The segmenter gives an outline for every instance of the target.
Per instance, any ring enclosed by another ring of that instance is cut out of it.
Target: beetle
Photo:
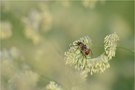
[[[91,54],[92,54],[91,48],[90,50],[83,42],[79,41],[78,43],[77,41],[77,45],[81,52],[85,57]]]

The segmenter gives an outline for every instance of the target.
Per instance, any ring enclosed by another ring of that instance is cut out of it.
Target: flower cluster
[[[60,86],[53,81],[50,81],[50,82],[46,87],[47,90],[63,90]]]
[[[82,50],[78,49],[78,45],[75,44],[78,42],[83,42],[83,45],[84,43],[87,47],[92,46],[92,41],[88,36],[84,36],[86,37],[80,38],[80,40],[74,41],[73,44],[69,45],[71,46],[68,52],[65,52],[65,54],[66,58],[65,56],[66,64],[74,65],[76,69],[81,70],[83,70],[85,67],[87,63],[87,59],[88,58],[92,58],[90,57],[92,56],[86,56],[87,58],[85,58],[85,55],[84,57],[82,53],[81,55],[81,51]]]
[[[6,60],[15,59],[21,57],[21,51],[16,47],[12,47],[10,48],[6,48],[0,51],[0,59],[2,60]]]
[[[25,26],[25,36],[29,39],[31,39],[34,44],[37,44],[41,42],[42,40],[42,38],[39,32],[41,31],[42,32],[47,32],[51,27],[52,21],[52,17],[50,13],[46,9],[44,10],[42,6],[40,9],[41,10],[31,10],[31,11],[27,17],[23,17],[22,21],[24,22]]]
[[[83,1],[83,5],[87,8],[87,7],[93,9],[94,9],[97,3],[99,2],[103,3],[107,0],[81,0]]]
[[[81,75],[85,78],[86,78],[89,72],[92,76],[93,73],[99,73],[104,72],[108,67],[109,69],[110,65],[108,61],[114,57],[115,55],[116,48],[117,46],[117,42],[119,39],[118,35],[116,33],[112,33],[114,34],[111,34],[105,37],[104,42],[105,53],[104,53],[99,56],[95,58],[91,58],[91,55],[85,56],[82,54],[80,48],[79,50],[77,45],[74,44],[77,42],[83,42],[85,46],[86,45],[88,48],[88,45],[92,45],[91,40],[90,38],[88,41],[88,38],[84,37],[79,40],[78,40],[74,42],[73,43],[69,50],[70,51],[65,52],[65,56],[66,64],[68,64],[74,66],[75,68],[76,69],[80,71],[81,71]]]
[[[9,22],[5,21],[0,21],[0,39],[6,39],[12,36],[11,24]]]
[[[104,54],[101,55],[95,58],[89,59],[87,59],[87,65],[85,66],[86,68],[85,69],[81,71],[82,79],[83,77],[85,79],[87,76],[89,72],[92,76],[94,72],[95,73],[101,73],[105,71],[106,69],[110,67],[110,65],[108,61],[109,60],[107,56]]]
[[[105,43],[104,46],[105,52],[109,59],[112,59],[113,56],[114,58],[117,45],[117,42],[119,39],[118,35],[115,33],[110,35],[109,35],[105,37],[104,42]]]
[[[28,90],[33,90],[36,86],[37,82],[39,79],[39,75],[37,73],[30,70],[23,70],[25,71],[18,72],[8,81],[9,85],[9,89],[12,90],[12,89],[15,90],[25,90],[23,89]]]

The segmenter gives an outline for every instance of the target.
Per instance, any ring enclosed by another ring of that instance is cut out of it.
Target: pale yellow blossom
[[[10,60],[22,57],[21,52],[17,47],[14,46],[10,48],[5,48],[0,51],[0,59],[3,60]]]
[[[50,81],[50,82],[46,87],[47,90],[63,90],[56,82],[52,81]]]
[[[39,44],[42,40],[42,38],[37,31],[35,31],[30,27],[32,26],[27,26],[25,29],[25,36],[29,39],[31,39],[34,44]]]
[[[105,52],[109,59],[110,59],[115,56],[116,46],[117,48],[117,42],[119,39],[118,35],[116,33],[112,33],[114,34],[107,35],[104,40],[104,44],[105,42],[104,46]]]
[[[16,88],[16,90],[33,90],[36,86],[37,82],[39,78],[39,75],[37,73],[30,70],[26,70],[21,72],[16,72],[16,74],[10,79],[8,83],[9,83],[9,89],[14,88]]]
[[[12,35],[12,28],[10,23],[6,21],[0,21],[0,39],[6,39],[11,37]]]
[[[104,44],[105,52],[99,56],[95,58],[92,58],[91,55],[85,56],[82,54],[80,49],[78,49],[78,45],[77,47],[76,43],[81,41],[82,42],[89,48],[90,45],[90,49],[92,44],[91,39],[88,40],[88,38],[84,37],[74,42],[73,43],[70,48],[66,53],[65,51],[65,56],[66,64],[68,64],[74,66],[75,68],[76,69],[82,72],[81,73],[81,74],[84,79],[89,75],[86,74],[91,73],[89,74],[93,75],[93,73],[101,73],[105,71],[106,69],[110,67],[109,60],[113,58],[112,57],[116,56],[115,55],[117,44],[117,43],[119,39],[118,35],[116,33],[112,33],[114,34],[107,35],[104,40]]]
[[[87,63],[87,58],[90,58],[91,58],[91,56],[87,56],[87,57],[86,59],[85,56],[83,56],[80,50],[79,50],[77,45],[75,44],[78,42],[83,42],[87,47],[92,46],[92,41],[88,36],[84,36],[86,37],[81,38],[78,40],[73,42],[73,43],[70,48],[66,53],[65,51],[65,54],[66,58],[65,56],[66,64],[74,65],[76,69],[81,70],[83,70],[85,67]]]
[[[25,36],[29,39],[31,39],[34,44],[38,44],[43,41],[41,40],[43,39],[40,33],[43,32],[48,32],[46,31],[50,30],[52,23],[52,17],[48,10],[44,10],[43,7],[40,7],[40,10],[36,10],[35,8],[35,10],[31,10],[28,16],[27,17],[23,17],[22,21],[24,22],[25,26]]]
[[[82,0],[84,7],[88,8],[93,9],[95,8],[97,3],[99,2],[104,3],[106,1],[104,0]]]

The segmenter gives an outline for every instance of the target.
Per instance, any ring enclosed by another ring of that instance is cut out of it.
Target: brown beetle
[[[86,56],[92,54],[91,48],[90,50],[86,45],[81,42],[77,42],[77,46],[79,46],[79,50],[80,49],[82,54]]]

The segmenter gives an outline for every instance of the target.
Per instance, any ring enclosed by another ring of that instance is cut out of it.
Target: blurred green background
[[[26,1],[18,0],[14,1],[2,0],[0,3],[1,12],[0,15],[0,31],[1,47],[0,51],[1,81],[1,90],[46,90],[46,85],[51,81],[55,81],[66,90],[129,90],[133,90],[134,86],[134,72],[133,74],[134,66],[134,1],[130,0],[125,1],[121,0],[117,1],[103,0],[83,0],[79,1],[67,0],[58,0],[30,1]],[[80,79],[78,72],[68,66],[65,65],[64,56],[64,52],[68,50],[69,44],[83,36],[88,35],[93,41],[93,48],[92,50],[95,57],[99,56],[104,50],[104,37],[109,34],[113,33],[114,31],[119,35],[120,39],[116,52],[116,56],[110,62],[111,67],[101,74],[94,74],[93,76],[89,76],[85,82]]]

